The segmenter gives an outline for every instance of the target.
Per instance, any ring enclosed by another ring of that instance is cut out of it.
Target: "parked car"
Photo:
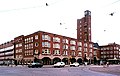
[[[70,64],[70,67],[78,67],[79,65],[79,63],[77,62],[73,62],[75,63]]]
[[[63,62],[56,62],[58,63],[54,64],[54,67],[64,67],[65,65],[65,63]]]
[[[29,69],[30,68],[36,68],[41,67],[39,68],[43,67],[43,64],[42,63],[34,62],[30,64],[28,64]]]

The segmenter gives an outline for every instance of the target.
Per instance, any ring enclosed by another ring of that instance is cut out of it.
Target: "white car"
[[[71,64],[70,63],[70,67],[74,66],[72,67],[78,67],[79,65],[79,63],[77,62],[75,62]]]
[[[65,65],[65,63],[63,62],[56,62],[58,63],[54,64],[54,67],[64,67]]]

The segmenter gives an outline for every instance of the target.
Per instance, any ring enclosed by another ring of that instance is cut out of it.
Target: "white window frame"
[[[53,53],[55,55],[60,55],[60,50],[54,50]]]
[[[71,44],[76,45],[76,41],[75,40],[71,40],[70,43]]]
[[[35,35],[35,39],[38,39],[38,35]]]
[[[60,44],[56,43],[54,45],[53,43],[53,48],[59,48],[60,50]]]

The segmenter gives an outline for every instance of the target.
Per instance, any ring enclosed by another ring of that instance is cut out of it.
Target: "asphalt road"
[[[117,76],[117,75],[102,73],[89,70],[90,67],[88,66],[83,67],[85,66],[79,66],[81,67],[71,67],[57,68],[50,67],[36,68],[21,67],[0,67],[0,76]]]

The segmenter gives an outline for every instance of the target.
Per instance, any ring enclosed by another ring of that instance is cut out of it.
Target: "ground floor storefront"
[[[80,64],[84,63],[83,62],[83,59],[82,58],[78,58],[77,56],[77,58],[73,57],[70,58],[66,57],[58,57],[60,56],[54,57],[49,56],[45,56],[40,58],[34,57],[30,58],[18,59],[15,60],[16,64],[20,65],[29,64],[33,62],[42,62],[44,66],[45,65],[50,65],[54,64],[58,62],[62,62],[61,61],[65,63],[67,65],[71,63],[78,62]]]

